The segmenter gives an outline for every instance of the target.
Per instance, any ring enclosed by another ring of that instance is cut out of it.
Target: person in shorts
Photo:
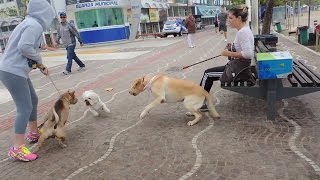
[[[226,23],[228,18],[228,14],[225,10],[225,7],[223,6],[221,6],[221,11],[218,15],[219,31],[219,32],[224,34],[225,40],[227,43],[227,28]]]

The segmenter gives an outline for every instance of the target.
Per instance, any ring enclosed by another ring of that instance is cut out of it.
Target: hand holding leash
[[[222,55],[218,55],[213,57],[212,57],[208,59],[195,63],[184,67],[181,69],[186,69],[192,66],[205,62],[209,60],[211,60],[221,56]]]
[[[46,76],[48,76],[49,75],[48,68],[46,68],[43,64],[39,64],[38,67],[42,73]]]

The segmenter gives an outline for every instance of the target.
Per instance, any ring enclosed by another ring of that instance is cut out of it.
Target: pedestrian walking
[[[231,27],[238,30],[234,41],[232,45],[230,44],[222,51],[221,56],[227,56],[230,60],[227,65],[210,68],[205,71],[201,80],[200,85],[204,87],[207,92],[210,92],[212,86],[214,81],[221,80],[221,82],[233,82],[237,78],[244,81],[250,81],[253,83],[252,75],[250,66],[252,57],[254,56],[254,37],[250,27],[245,24],[248,18],[248,7],[244,5],[234,7],[229,10],[229,22]],[[200,109],[202,111],[207,111],[208,109],[205,103]]]
[[[226,25],[228,17],[228,13],[225,11],[225,7],[223,6],[221,6],[220,11],[220,13],[218,15],[219,31],[222,34],[224,34],[225,41],[227,42],[227,27]]]
[[[195,46],[194,39],[194,35],[196,31],[196,24],[195,19],[192,14],[193,13],[189,13],[189,14],[185,21],[185,25],[188,30],[188,34],[187,38],[188,44],[190,48],[194,48]]]
[[[61,39],[63,44],[65,47],[67,51],[67,60],[68,60],[65,71],[63,71],[63,75],[67,75],[71,73],[72,65],[72,61],[75,60],[75,61],[78,65],[79,66],[78,71],[85,70],[85,65],[78,57],[75,52],[76,42],[76,38],[77,38],[79,42],[81,47],[83,46],[83,43],[79,34],[79,33],[73,24],[67,21],[67,17],[65,12],[61,13],[60,14],[61,25],[58,29],[58,33],[56,42],[60,45],[60,39]]]
[[[47,1],[41,0],[30,0],[27,9],[27,15],[23,21],[14,29],[8,41],[7,47],[0,62],[0,79],[11,95],[16,106],[16,115],[14,127],[15,134],[13,142],[13,146],[9,149],[8,156],[15,159],[23,161],[32,161],[36,159],[38,155],[31,153],[25,145],[25,133],[28,125],[30,130],[26,137],[27,141],[32,142],[36,142],[39,137],[37,126],[37,112],[38,98],[35,90],[29,76],[29,72],[34,68],[39,68],[44,75],[48,75],[48,70],[42,63],[42,59],[40,55],[40,49],[43,33],[48,28],[49,28],[52,22],[55,17],[55,13],[51,6]]]
[[[214,18],[214,21],[215,31],[217,34],[219,29],[218,20],[218,16],[217,14]]]

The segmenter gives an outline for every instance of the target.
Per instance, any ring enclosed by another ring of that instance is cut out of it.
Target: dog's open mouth
[[[89,101],[87,100],[85,100],[86,105],[89,106],[91,105]]]

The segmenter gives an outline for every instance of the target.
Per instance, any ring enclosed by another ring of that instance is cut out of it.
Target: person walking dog
[[[28,124],[30,132],[29,131],[26,137],[27,141],[32,142],[36,142],[39,137],[37,126],[37,112],[38,98],[35,90],[29,76],[29,72],[33,69],[39,68],[44,75],[49,75],[48,70],[42,63],[42,59],[40,55],[40,50],[43,32],[48,28],[49,28],[52,22],[55,17],[55,13],[50,4],[44,0],[30,0],[27,9],[27,17],[17,26],[16,26],[11,35],[8,42],[7,47],[0,62],[0,80],[8,90],[12,97],[16,107],[16,115],[14,127],[15,134],[13,142],[13,146],[9,149],[8,157],[23,161],[32,161],[37,159],[37,154],[31,153],[25,145],[25,133]]]

